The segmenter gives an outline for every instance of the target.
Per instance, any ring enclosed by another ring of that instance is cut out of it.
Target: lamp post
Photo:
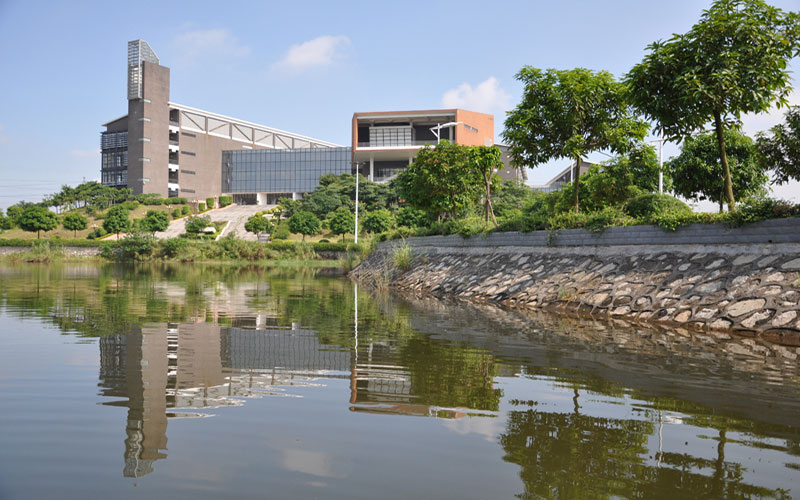
[[[359,197],[359,170],[358,172],[359,163],[355,162],[356,170],[355,174],[356,176],[356,184],[355,207],[355,218],[354,239],[354,243],[357,244],[358,242],[358,229]]]
[[[660,131],[659,138],[649,142],[654,143],[658,143],[659,153],[659,169],[658,186],[658,190],[659,194],[663,194],[663,145],[665,140],[663,135],[663,131]]]

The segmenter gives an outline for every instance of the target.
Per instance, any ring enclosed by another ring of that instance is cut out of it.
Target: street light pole
[[[357,244],[358,242],[358,224],[359,202],[359,178],[358,163],[356,163],[356,185],[355,208],[355,222],[354,243]]]

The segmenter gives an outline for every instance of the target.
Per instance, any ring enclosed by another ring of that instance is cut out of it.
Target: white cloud
[[[76,158],[80,158],[87,159],[85,158],[94,159],[100,157],[100,150],[98,149],[80,150],[82,149],[75,149],[70,151],[69,152],[69,156]]]
[[[511,96],[501,88],[500,84],[498,79],[493,76],[473,87],[467,83],[463,83],[456,88],[448,90],[444,93],[441,101],[443,106],[447,108],[461,108],[486,113],[504,115],[504,113],[510,106]]]
[[[336,36],[325,35],[291,46],[283,58],[272,65],[273,69],[281,69],[295,71],[301,71],[317,67],[329,66],[343,59],[352,44],[348,37],[342,35]]]
[[[172,42],[178,54],[178,64],[183,65],[192,65],[199,62],[222,58],[228,59],[241,58],[248,56],[251,52],[249,47],[239,42],[237,38],[226,29],[219,28],[215,29],[189,31],[175,37]]]
[[[770,128],[784,121],[784,115],[787,109],[786,107],[778,109],[774,106],[766,112],[757,114],[747,114],[742,117],[742,130],[749,136],[754,137],[757,132],[766,131]],[[800,90],[794,90],[788,97],[789,105],[794,106],[800,105]]]

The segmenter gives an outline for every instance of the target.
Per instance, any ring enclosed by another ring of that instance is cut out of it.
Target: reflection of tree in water
[[[426,336],[419,335],[409,339],[399,350],[397,363],[408,368],[411,381],[411,391],[415,398],[415,403],[451,407],[464,407],[472,409],[497,411],[503,390],[494,388],[494,377],[497,371],[494,356],[484,350],[474,348],[464,344],[436,341]]]
[[[661,466],[648,464],[648,439],[655,429],[653,422],[588,416],[577,411],[570,413],[547,413],[535,410],[509,412],[506,431],[500,436],[500,443],[505,451],[504,460],[520,465],[525,491],[519,498],[595,499],[622,498],[653,499],[699,498],[718,499],[789,498],[786,492],[744,483],[742,465],[724,461],[725,430],[721,430],[717,459],[711,460],[675,453],[664,453],[653,458],[660,458]]]

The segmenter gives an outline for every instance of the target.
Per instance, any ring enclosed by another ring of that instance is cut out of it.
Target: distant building
[[[422,110],[354,113],[352,121],[352,139],[353,161],[361,174],[374,181],[379,182],[390,180],[412,163],[418,151],[426,145],[435,145],[440,139],[463,145],[485,145],[490,146],[494,144],[494,119],[493,115],[458,109],[446,109],[444,110]]]
[[[463,145],[494,145],[494,115],[460,109],[422,110],[354,113],[352,120],[351,147],[342,147],[332,143],[175,103],[170,101],[170,69],[162,65],[152,48],[143,39],[128,42],[128,113],[104,124],[105,130],[101,135],[101,181],[104,185],[131,188],[134,194],[151,193],[164,197],[182,197],[198,201],[224,194],[233,195],[235,202],[241,204],[272,204],[284,197],[297,199],[317,188],[321,175],[359,172],[375,182],[388,182],[409,165],[422,147],[444,140]],[[503,179],[527,180],[525,169],[518,169],[511,165],[507,146],[499,145],[505,166],[497,172]]]
[[[144,40],[136,40],[128,43],[128,82],[127,87],[128,113],[103,125],[106,129],[101,135],[101,182],[105,185],[131,188],[135,194],[152,193],[165,197],[185,197],[198,200],[220,195],[222,191],[221,155],[223,150],[238,151],[265,149],[331,148],[335,144],[175,103],[170,101],[170,69],[161,65],[155,53]]]
[[[560,190],[563,185],[570,182],[575,178],[577,173],[576,166],[576,162],[572,162],[570,166],[567,167],[545,184],[537,186],[531,186],[531,188],[537,190],[545,192],[551,192]],[[583,175],[593,166],[597,164],[595,163],[582,160],[580,166],[580,175]]]

